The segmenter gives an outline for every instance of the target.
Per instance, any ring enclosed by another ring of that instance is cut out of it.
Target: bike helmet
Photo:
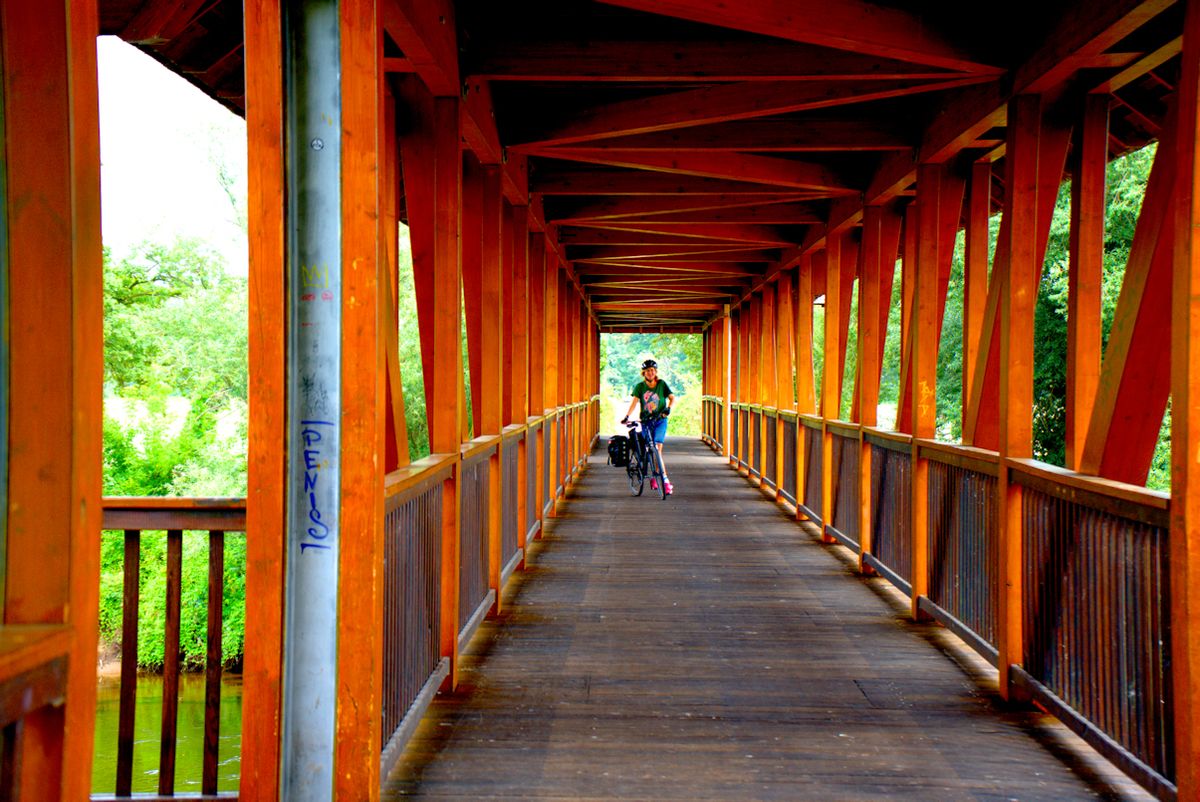
[[[652,359],[647,359],[642,363],[641,370],[644,370],[649,368],[653,368],[657,369],[657,362]]]

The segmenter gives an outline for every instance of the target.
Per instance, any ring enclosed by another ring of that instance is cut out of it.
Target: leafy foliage
[[[245,496],[246,490],[247,331],[246,280],[227,273],[219,256],[197,241],[180,239],[168,245],[146,244],[118,262],[105,253],[105,416],[103,428],[104,494],[111,495]],[[163,659],[162,625],[165,614],[165,533],[145,532],[141,539],[139,643],[137,662],[144,667],[161,667]],[[208,555],[207,534],[187,533],[184,544],[181,649],[185,662],[200,664],[205,654]],[[241,657],[243,640],[245,537],[235,533],[225,538],[226,581],[223,602],[225,622],[224,657],[233,663]],[[119,533],[106,533],[101,546],[100,632],[105,641],[113,645],[120,639],[124,542]]]
[[[606,426],[613,426],[626,412],[631,399],[630,390],[640,378],[640,366],[645,359],[652,358],[658,362],[660,377],[666,381],[676,397],[669,425],[669,433],[673,436],[679,435],[698,436],[700,432],[700,413],[703,390],[702,378],[703,340],[700,334],[645,334],[602,334],[601,339],[601,404],[600,423],[602,432]]]

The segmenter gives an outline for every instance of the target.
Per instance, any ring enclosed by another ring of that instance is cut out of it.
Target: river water
[[[204,702],[204,674],[196,673],[181,675],[176,758],[176,793],[200,793],[203,750]],[[162,680],[161,676],[141,675],[138,680],[132,786],[134,792],[157,792],[158,785],[162,702]],[[113,794],[115,787],[119,710],[119,677],[101,677],[99,681],[93,768],[93,793]],[[218,791],[236,791],[240,770],[242,684],[240,675],[223,675],[221,692]]]

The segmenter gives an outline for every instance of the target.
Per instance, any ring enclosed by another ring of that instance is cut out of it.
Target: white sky
[[[236,190],[244,210],[246,163],[245,122],[143,53],[114,37],[98,38],[103,240],[118,260],[143,240],[168,244],[178,236],[200,238],[226,257],[229,272],[246,274],[246,234],[237,223],[237,213],[218,180],[220,164],[236,179]]]

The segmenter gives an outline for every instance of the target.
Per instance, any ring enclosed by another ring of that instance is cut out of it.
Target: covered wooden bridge
[[[611,655],[691,665],[699,679],[758,647],[717,637],[716,627],[758,620],[770,599],[770,668],[740,676],[739,694],[764,701],[746,737],[780,737],[774,786],[726,774],[695,786],[694,796],[799,798],[814,786],[796,735],[818,724],[786,706],[820,676],[860,675],[859,706],[829,703],[834,722],[863,735],[891,704],[945,712],[955,691],[910,692],[869,678],[866,645],[852,667],[809,602],[859,582],[800,569],[805,530],[852,549],[854,569],[907,595],[906,617],[939,623],[996,668],[998,693],[1018,711],[1047,710],[1159,799],[1200,799],[1200,195],[1200,1],[1066,0],[995,4],[984,23],[952,2],[619,0],[494,4],[425,0],[0,1],[0,295],[3,299],[3,627],[0,631],[0,798],[87,799],[95,701],[99,537],[126,539],[126,649],[136,649],[138,533],[167,529],[171,604],[178,611],[181,530],[212,531],[210,593],[219,600],[226,532],[247,537],[245,684],[240,799],[374,799],[385,793],[479,794],[436,783],[475,776],[419,724],[440,687],[432,724],[447,722],[508,670],[542,678],[554,639],[502,637],[492,675],[481,639],[530,608],[572,616],[597,662],[562,677],[620,675]],[[104,32],[132,42],[246,118],[250,161],[250,490],[244,502],[101,499],[102,285],[95,36]],[[706,506],[676,498],[648,513],[710,544],[707,552],[644,541],[589,564],[599,597],[560,592],[572,549],[611,530],[598,494],[618,502],[619,474],[582,473],[597,435],[601,332],[704,332],[704,437],[721,459],[672,444]],[[1033,460],[1034,306],[1057,195],[1071,179],[1066,468]],[[1110,333],[1104,343],[1100,306],[1106,162],[1151,141],[1159,143]],[[825,788],[826,795],[999,793],[1060,798],[1075,793],[1043,751],[981,746],[1001,779],[935,787],[914,779],[931,765],[917,756],[874,786]],[[409,461],[396,341],[397,223],[410,228],[432,457]],[[955,239],[965,229],[961,445],[935,439],[938,350]],[[548,768],[509,796],[655,796],[663,786],[611,783],[597,761],[576,766],[583,780],[551,786]],[[178,614],[169,615],[159,797],[200,798],[174,786]],[[892,288],[899,281],[901,395],[894,429],[880,428],[876,413]],[[645,587],[673,582],[715,608],[707,623],[681,638]],[[210,605],[210,711],[201,794],[216,794],[220,605]],[[633,650],[596,622],[611,606],[664,627],[638,631],[662,649]],[[115,794],[129,795],[134,675],[126,668]],[[1172,462],[1170,496],[1144,486],[1169,401]],[[663,710],[685,713],[688,692],[731,704],[730,688],[655,685]],[[772,521],[767,535],[702,518],[728,489],[717,514]],[[595,695],[618,713],[641,688],[600,682]],[[690,758],[680,744],[660,753],[661,775],[683,777]],[[687,558],[729,584],[719,597],[684,573]],[[648,733],[607,731],[609,758],[620,773],[623,737],[644,744]],[[898,626],[882,604],[855,603],[855,620]],[[545,681],[536,692],[578,701],[578,687]],[[926,726],[959,733],[962,720],[931,715]],[[845,379],[852,307],[856,311],[853,374]],[[812,305],[821,301],[825,337],[814,342]],[[1056,776],[1038,787],[1026,775],[1033,764]],[[697,737],[730,735],[710,722]]]

